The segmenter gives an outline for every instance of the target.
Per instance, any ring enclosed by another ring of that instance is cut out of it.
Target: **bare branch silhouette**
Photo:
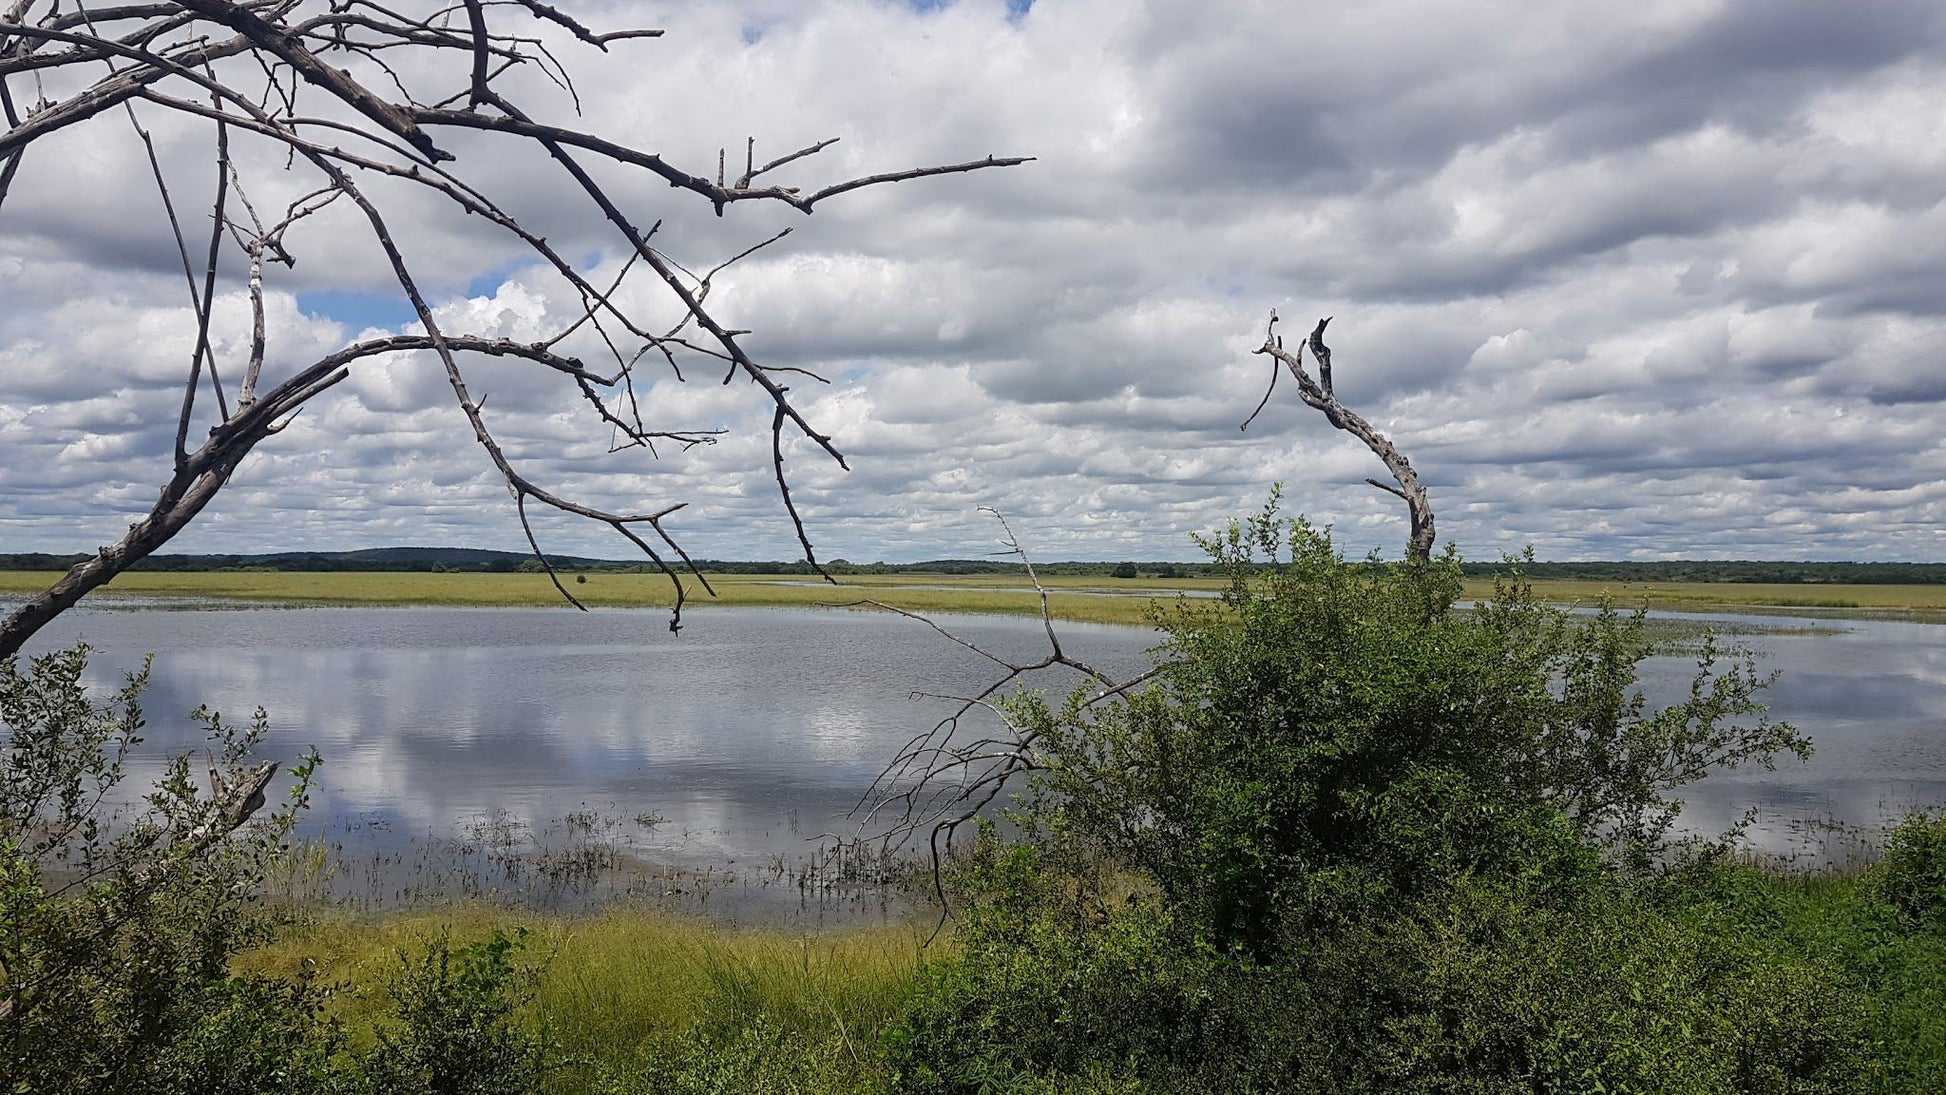
[[[540,121],[503,78],[518,69],[542,72],[580,110],[572,72],[555,50],[610,47],[661,34],[652,29],[595,30],[540,0],[467,0],[423,15],[330,0],[162,0],[91,9],[48,0],[12,0],[0,15],[0,213],[28,175],[58,178],[65,161],[32,150],[53,136],[119,112],[145,147],[164,215],[157,220],[180,256],[194,327],[172,460],[150,512],[0,623],[0,657],[14,652],[47,621],[164,544],[203,511],[257,444],[275,435],[308,403],[375,359],[406,353],[435,357],[474,436],[511,495],[522,534],[569,604],[577,603],[554,574],[532,522],[531,505],[604,524],[670,578],[677,597],[671,628],[680,628],[687,575],[702,578],[665,522],[684,502],[652,503],[633,513],[594,506],[535,481],[503,448],[467,378],[467,364],[482,357],[524,362],[571,383],[595,428],[612,434],[610,452],[710,445],[721,430],[658,424],[635,374],[643,361],[663,364],[680,383],[686,358],[715,362],[751,385],[772,412],[772,467],[784,513],[813,564],[812,539],[788,487],[784,435],[803,436],[842,468],[848,466],[836,442],[808,421],[775,374],[804,370],[763,364],[709,308],[713,278],[789,233],[775,232],[719,262],[685,266],[651,243],[660,221],[643,230],[622,208],[641,204],[590,173],[590,164],[604,164],[604,178],[646,175],[703,199],[719,217],[738,202],[774,203],[809,213],[821,202],[864,187],[1020,164],[1028,158],[996,157],[886,171],[811,187],[755,184],[759,178],[808,161],[836,140],[822,139],[758,165],[754,139],[746,142],[744,172],[732,182],[686,171],[655,153],[591,131]],[[394,186],[380,197],[370,179],[406,184],[451,212],[477,217],[510,240],[581,303],[548,337],[526,344],[445,328],[421,288],[423,264],[391,231]],[[266,286],[278,267],[294,267],[308,220],[329,207],[355,207],[419,330],[356,343],[282,376],[266,361]],[[621,263],[611,276],[569,259],[490,195],[492,180],[508,155],[553,163]],[[143,114],[208,126],[215,177],[208,247],[197,264],[177,208],[180,192],[155,151]],[[248,350],[219,368],[236,381],[233,402],[220,377],[212,315],[220,288],[240,281],[251,311]],[[254,172],[265,148],[316,183],[269,225],[251,200],[282,182]],[[557,347],[578,331],[609,359],[596,368]],[[681,318],[651,321],[635,280],[645,281]]]
[[[947,913],[942,868],[954,835],[994,803],[1016,777],[1040,768],[1039,732],[1014,724],[1000,701],[1009,686],[1058,666],[1082,675],[1095,685],[1085,702],[1092,705],[1124,694],[1163,672],[1159,666],[1121,681],[1065,651],[1053,622],[1047,590],[1003,514],[991,507],[980,507],[1002,525],[1002,549],[994,554],[1015,556],[1040,600],[1040,615],[1048,653],[1032,662],[1010,660],[952,631],[926,615],[870,599],[826,603],[826,607],[859,608],[888,612],[913,620],[996,667],[1000,674],[978,692],[963,696],[922,693],[914,697],[945,700],[957,705],[950,714],[908,741],[885,766],[853,807],[858,831],[851,839],[873,841],[892,851],[923,835],[929,851],[934,889],[944,917]],[[971,728],[982,713],[1001,726],[999,734]]]

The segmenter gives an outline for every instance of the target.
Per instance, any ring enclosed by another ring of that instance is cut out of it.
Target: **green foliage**
[[[1168,912],[1140,899],[1117,906],[1099,890],[1048,869],[1037,848],[1002,845],[986,831],[959,884],[982,893],[958,927],[959,956],[929,964],[923,971],[903,1022],[888,1031],[884,1042],[900,1090],[927,1094],[976,1091],[1113,1090],[1116,1083],[1182,1071],[1181,1062],[1219,1055],[1239,1044],[1239,1031],[1225,1028],[1219,1012],[1240,1000],[1239,985],[1221,983],[1221,966],[1207,948],[1182,947]]]
[[[395,1018],[363,1061],[361,1070],[372,1090],[403,1095],[512,1095],[537,1089],[547,1056],[546,1042],[514,1022],[514,1014],[532,985],[514,963],[525,943],[526,931],[518,929],[512,937],[496,931],[489,941],[454,948],[443,935],[429,941],[420,957],[401,955],[401,970],[390,986]]]
[[[1217,951],[1154,894],[1122,896],[1053,868],[1040,851],[986,840],[959,881],[979,894],[959,928],[960,953],[927,966],[901,1023],[885,1039],[898,1090],[932,1095],[994,1091],[1113,1089],[1150,1092],[1923,1092],[1936,1090],[1939,1066],[1911,1048],[1922,1023],[1941,1026],[1942,991],[1900,997],[1859,976],[1859,966],[1888,960],[1887,939],[1846,933],[1856,966],[1831,941],[1798,939],[1774,923],[1792,900],[1769,876],[1712,863],[1690,866],[1680,883],[1592,879],[1571,903],[1535,880],[1463,876],[1437,891],[1372,904],[1332,923],[1291,924],[1273,959]],[[1819,917],[1831,911],[1828,900],[1803,910]]]
[[[143,671],[107,695],[92,695],[84,681],[89,651],[79,647],[30,662],[0,661],[0,715],[7,731],[0,775],[0,1091],[104,1093],[319,1093],[323,1095],[483,1095],[512,1092],[857,1090],[877,1076],[871,1019],[854,1041],[832,1003],[845,1001],[838,984],[799,999],[737,962],[724,961],[711,977],[719,991],[697,1005],[693,1022],[645,1043],[583,1044],[573,1058],[557,1050],[550,1017],[531,1011],[538,970],[520,961],[526,938],[520,930],[463,946],[439,935],[401,958],[384,993],[365,997],[322,978],[313,962],[286,963],[283,977],[238,971],[240,956],[270,940],[276,927],[256,901],[263,877],[303,805],[316,758],[300,763],[291,799],[270,817],[239,828],[230,790],[252,771],[248,758],[269,727],[262,711],[241,728],[206,710],[195,713],[209,735],[210,793],[203,793],[187,756],[172,760],[145,799],[123,791],[124,763],[141,738]],[[800,949],[792,966],[811,979],[809,951]],[[899,983],[873,987],[895,1008]],[[834,1021],[839,1038],[813,1026]],[[361,1015],[354,1029],[339,1016]]]
[[[1875,880],[1877,895],[1912,923],[1946,933],[1946,812],[1930,813],[1919,812],[1909,816],[1888,834]]]
[[[1875,903],[1832,935],[1783,931],[1789,896],[1747,886],[1714,846],[1671,846],[1677,789],[1717,769],[1809,752],[1794,728],[1767,720],[1758,698],[1770,679],[1706,639],[1688,693],[1661,711],[1647,708],[1636,672],[1649,650],[1642,619],[1605,608],[1584,618],[1539,603],[1518,573],[1500,580],[1491,599],[1463,606],[1459,560],[1346,562],[1321,530],[1279,518],[1273,506],[1204,545],[1232,582],[1219,610],[1179,604],[1165,620],[1164,669],[1149,690],[1108,702],[1016,696],[1008,716],[1036,744],[1039,775],[1016,815],[1026,842],[1008,847],[987,834],[955,880],[964,905],[958,956],[931,964],[886,1046],[902,1090],[932,1093],[1080,1088],[1091,1083],[1144,1091],[1523,1092],[1792,1092],[1922,1090],[1932,1074],[1899,1062],[1886,1033],[1940,998],[1928,988],[1870,973],[1873,961],[1915,969]]]
[[[800,1095],[812,1092],[841,1092],[849,1095],[882,1090],[881,1075],[868,1069],[860,1054],[866,1053],[842,1038],[814,1037],[761,1015],[748,1024],[728,1027],[702,1023],[676,1038],[659,1041],[622,1063],[603,1067],[590,1085],[562,1090],[587,1090],[602,1095]]]
[[[1539,601],[1518,577],[1500,580],[1490,601],[1464,608],[1458,559],[1396,564],[1346,562],[1320,529],[1278,517],[1273,504],[1204,546],[1232,580],[1218,613],[1180,605],[1168,619],[1160,683],[1128,699],[1095,706],[1079,693],[1058,708],[1031,694],[1013,700],[1011,716],[1041,743],[1032,824],[1064,843],[1142,872],[1213,945],[1265,954],[1291,914],[1331,917],[1341,901],[1355,908],[1383,896],[1410,897],[1459,875],[1539,875],[1568,885],[1600,866],[1598,848],[1641,862],[1659,847],[1680,807],[1667,793],[1715,769],[1809,750],[1789,725],[1767,721],[1756,697],[1769,680],[1706,641],[1688,697],[1667,709],[1646,712],[1635,669],[1649,651],[1640,617],[1603,609],[1585,621]]]
[[[251,895],[308,789],[310,765],[301,766],[292,802],[268,819],[238,830],[229,802],[199,792],[186,757],[175,758],[143,804],[108,822],[129,750],[139,741],[146,667],[105,700],[91,695],[82,680],[89,652],[85,646],[36,658],[24,670],[16,659],[0,660],[0,717],[6,736],[0,776],[0,1021],[0,1076],[8,1090],[94,1092],[308,1090],[304,1061],[329,1056],[331,1030],[317,1021],[327,991],[309,980],[281,983],[231,976],[230,956],[265,937]],[[247,776],[246,758],[268,728],[262,711],[244,728],[200,709],[194,716],[207,731],[212,782],[230,787]]]

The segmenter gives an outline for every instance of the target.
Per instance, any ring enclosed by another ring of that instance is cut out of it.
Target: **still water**
[[[162,757],[200,745],[186,712],[203,702],[242,722],[257,704],[269,710],[274,730],[262,753],[287,764],[311,746],[326,759],[306,830],[332,842],[346,859],[403,859],[418,844],[542,845],[565,828],[604,833],[639,860],[751,878],[812,855],[822,834],[853,834],[849,812],[888,758],[955,705],[928,695],[967,695],[993,680],[992,666],[912,620],[840,610],[716,609],[693,613],[680,637],[667,632],[665,614],[643,610],[208,607],[188,612],[107,602],[68,613],[36,638],[36,649],[91,641],[101,682],[154,651],[154,679],[144,704],[151,724],[130,783],[154,773]],[[1819,621],[1841,634],[1745,636],[1780,678],[1769,694],[1774,714],[1810,734],[1818,749],[1813,761],[1716,775],[1688,792],[1687,826],[1714,834],[1756,806],[1750,842],[1775,855],[1844,857],[1822,823],[1875,826],[1913,806],[1946,804],[1946,626],[1890,622]],[[1059,624],[1066,650],[1116,675],[1140,671],[1157,636],[1146,628]],[[1037,620],[957,616],[951,630],[1014,660],[1033,661],[1047,649]],[[1656,658],[1645,667],[1649,697],[1673,698],[1689,679],[1684,659]],[[387,882],[363,879],[375,899]]]
[[[959,705],[929,696],[972,695],[994,680],[993,666],[911,619],[841,610],[716,609],[690,614],[680,637],[668,633],[666,612],[639,610],[210,607],[188,612],[155,606],[78,608],[35,637],[40,650],[88,640],[101,684],[154,651],[143,754],[130,767],[132,788],[144,785],[166,757],[201,745],[186,714],[201,702],[240,722],[262,704],[274,727],[261,755],[288,763],[313,746],[325,760],[305,831],[330,842],[352,874],[333,889],[382,902],[413,888],[518,885],[493,870],[493,854],[617,845],[630,860],[682,868],[686,877],[635,886],[693,895],[729,877],[744,891],[756,879],[788,893],[835,836],[855,836],[859,823],[847,816],[898,749]],[[1153,633],[1129,626],[1062,625],[1067,653],[1120,677],[1146,669]],[[1039,627],[1010,617],[961,617],[952,631],[1012,661],[1037,661],[1047,649]],[[1077,677],[1045,676],[1045,686],[1065,690]]]

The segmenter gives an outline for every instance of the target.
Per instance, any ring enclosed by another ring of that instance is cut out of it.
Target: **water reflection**
[[[1809,762],[1782,761],[1774,772],[1751,767],[1717,774],[1688,790],[1684,821],[1694,830],[1719,833],[1753,806],[1760,814],[1749,835],[1751,844],[1768,853],[1805,859],[1844,858],[1856,849],[1853,841],[1827,839],[1831,826],[1879,828],[1912,809],[1946,805],[1946,628],[1933,624],[1845,620],[1839,635],[1762,634],[1739,640],[1759,653],[1758,669],[1780,674],[1767,695],[1773,717],[1790,722],[1810,736],[1817,752]],[[1673,699],[1686,687],[1694,664],[1678,658],[1656,658],[1644,667],[1650,701]],[[1683,617],[1775,624],[1778,617]]]
[[[849,830],[844,816],[889,756],[951,706],[914,692],[954,694],[985,685],[990,667],[912,621],[861,612],[718,608],[697,614],[676,638],[656,611],[521,609],[287,609],[227,607],[199,612],[75,610],[40,635],[38,648],[92,641],[101,680],[155,651],[154,682],[145,703],[152,724],[130,782],[139,788],[166,756],[198,745],[186,713],[202,702],[239,717],[261,703],[275,726],[266,754],[287,762],[313,744],[327,760],[309,825],[360,855],[381,856],[485,824],[534,836],[560,830],[564,818],[593,814],[620,826],[628,854],[653,862],[715,868],[805,855],[818,833]],[[1946,629],[1936,625],[1846,621],[1839,635],[1762,634],[1745,638],[1782,677],[1770,694],[1774,714],[1811,734],[1819,750],[1812,762],[1716,775],[1690,791],[1687,825],[1717,833],[1754,805],[1763,812],[1751,839],[1768,852],[1802,853],[1818,820],[1872,826],[1913,806],[1946,804]],[[1068,651],[1116,672],[1137,672],[1156,636],[1143,628],[1063,624]],[[954,621],[955,630],[1011,656],[1037,658],[1044,642],[1034,621],[975,616]],[[1651,699],[1674,699],[1687,685],[1691,664],[1680,658],[1655,658],[1644,668]]]
[[[359,855],[399,855],[409,842],[448,838],[483,820],[532,835],[557,830],[568,815],[661,819],[628,829],[627,853],[646,860],[695,867],[808,855],[819,834],[851,832],[846,814],[886,761],[914,734],[952,708],[913,692],[966,693],[990,683],[989,666],[912,621],[862,612],[723,608],[698,614],[677,638],[655,611],[519,609],[227,609],[199,612],[130,612],[99,609],[70,612],[36,639],[42,649],[85,639],[100,648],[93,667],[104,683],[152,650],[157,658],[145,705],[151,724],[128,783],[138,789],[168,756],[200,744],[184,714],[202,702],[237,717],[261,703],[275,727],[265,755],[288,762],[313,745],[327,761],[308,825]],[[1112,671],[1139,672],[1154,634],[1135,628],[1069,624],[1062,635],[1069,652]],[[1006,656],[1035,660],[1046,643],[1034,624],[1013,618],[968,617],[954,630]]]

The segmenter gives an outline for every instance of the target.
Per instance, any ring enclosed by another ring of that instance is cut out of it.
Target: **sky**
[[[841,142],[777,173],[790,186],[991,155],[1037,157],[1027,165],[859,190],[802,213],[745,202],[718,219],[699,197],[617,168],[602,172],[670,256],[702,270],[789,226],[792,234],[718,276],[709,302],[761,362],[819,373],[789,380],[805,414],[847,456],[846,472],[801,439],[786,444],[793,492],[821,558],[899,561],[980,555],[996,548],[995,506],[1037,559],[1196,559],[1192,536],[1256,510],[1279,481],[1289,510],[1330,526],[1349,554],[1403,552],[1404,506],[1363,481],[1385,470],[1365,447],[1298,402],[1288,378],[1245,432],[1271,371],[1259,348],[1273,307],[1294,333],[1329,315],[1337,396],[1397,442],[1428,486],[1441,538],[1477,560],[1532,546],[1540,559],[1758,558],[1946,561],[1946,7],[1933,0],[1643,0],[1632,4],[1131,2],[1124,0],[782,3],[574,4],[591,27],[657,26],[667,34],[598,51],[557,40],[583,110],[531,72],[510,77],[543,114],[655,152],[699,175],[754,136],[759,160],[831,136]],[[123,118],[105,116],[29,156],[0,215],[0,551],[88,551],[121,535],[163,483],[195,324],[142,148]],[[243,552],[422,545],[524,548],[512,503],[430,358],[367,362],[258,450],[170,551]],[[534,481],[567,496],[630,511],[688,501],[669,527],[696,557],[787,560],[801,554],[772,478],[767,397],[704,366],[642,374],[645,411],[655,427],[728,430],[715,446],[610,453],[611,435],[554,376],[481,362],[468,375],[508,453]],[[573,297],[492,226],[376,183],[448,330],[534,340],[571,322]],[[353,340],[411,327],[370,235],[334,210],[291,234],[297,265],[269,276],[270,373],[293,371]],[[618,268],[619,242],[558,170],[500,137],[454,140],[458,169],[596,274]],[[144,113],[184,209],[209,188],[209,127]],[[241,262],[233,256],[218,296],[216,352],[234,377],[248,332]],[[628,545],[583,520],[549,516],[535,527],[548,551],[622,559]],[[239,146],[254,198],[274,207],[311,185],[271,150]]]

